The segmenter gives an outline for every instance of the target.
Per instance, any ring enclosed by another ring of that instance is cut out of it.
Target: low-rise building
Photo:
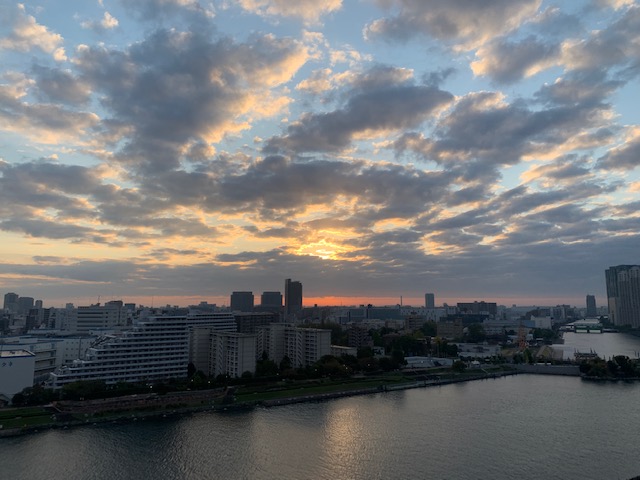
[[[6,344],[0,352],[0,396],[6,400],[11,400],[15,394],[20,392],[25,388],[33,386],[34,380],[35,354],[25,349],[6,349]]]

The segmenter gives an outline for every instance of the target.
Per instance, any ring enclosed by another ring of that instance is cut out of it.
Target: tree
[[[481,343],[486,339],[486,335],[482,324],[478,323],[473,323],[468,326],[467,333],[467,341],[471,343]]]
[[[436,322],[430,321],[428,321],[423,324],[420,330],[422,331],[425,336],[430,337],[435,337],[437,334],[437,326]]]
[[[460,360],[458,360],[453,363],[452,367],[453,371],[457,372],[458,373],[462,373],[466,370],[467,366],[466,363]]]
[[[278,365],[273,361],[263,357],[262,360],[256,361],[256,366],[255,377],[262,377],[275,376],[278,372]]]
[[[24,406],[26,403],[26,399],[24,394],[22,393],[17,393],[13,396],[12,401],[12,405],[16,407]]]
[[[290,369],[292,364],[291,363],[291,359],[287,356],[285,355],[281,361],[279,367],[280,371],[282,371]]]

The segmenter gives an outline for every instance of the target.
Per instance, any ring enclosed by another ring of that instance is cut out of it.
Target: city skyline
[[[304,305],[399,304],[423,305],[426,291],[435,293],[437,303],[482,300],[508,305],[584,305],[586,295],[595,295],[598,306],[606,305],[605,269],[616,265],[637,264],[640,241],[640,112],[635,108],[640,84],[640,7],[635,0],[550,1],[542,0],[492,0],[473,4],[432,0],[309,1],[249,0],[216,3],[194,0],[102,0],[72,3],[49,0],[24,4],[4,0],[0,29],[0,288],[56,306],[63,302],[86,304],[120,298],[143,304],[228,303],[232,291],[281,291],[283,279],[294,278],[304,284]]]

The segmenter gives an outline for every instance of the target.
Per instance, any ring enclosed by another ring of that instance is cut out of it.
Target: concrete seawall
[[[551,375],[580,376],[579,366],[575,365],[543,365],[517,364],[513,366],[520,372],[525,373],[529,373]]]

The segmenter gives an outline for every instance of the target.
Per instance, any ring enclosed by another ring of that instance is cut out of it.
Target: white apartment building
[[[10,401],[15,394],[21,392],[24,388],[33,386],[34,377],[35,353],[23,349],[9,350],[4,346],[0,353],[0,397]]]
[[[53,388],[60,388],[66,384],[83,380],[100,380],[108,384],[114,384],[120,382],[152,382],[172,378],[186,378],[190,354],[191,330],[196,327],[213,327],[218,330],[235,331],[236,327],[233,315],[229,313],[190,313],[182,316],[157,316],[141,320],[131,329],[120,333],[101,336],[86,352],[85,359],[74,360],[71,364],[62,366],[49,376]]]
[[[331,331],[322,329],[300,328],[285,324],[274,324],[264,327],[258,331],[257,353],[258,357],[265,351],[270,359],[279,364],[286,355],[290,359],[292,367],[296,368],[309,366],[318,361],[321,357],[331,354]]]
[[[255,373],[256,365],[256,334],[245,334],[234,332],[219,332],[212,335],[212,342],[210,366],[210,374],[216,376],[221,375],[227,375],[232,378],[240,377],[245,372]]]

